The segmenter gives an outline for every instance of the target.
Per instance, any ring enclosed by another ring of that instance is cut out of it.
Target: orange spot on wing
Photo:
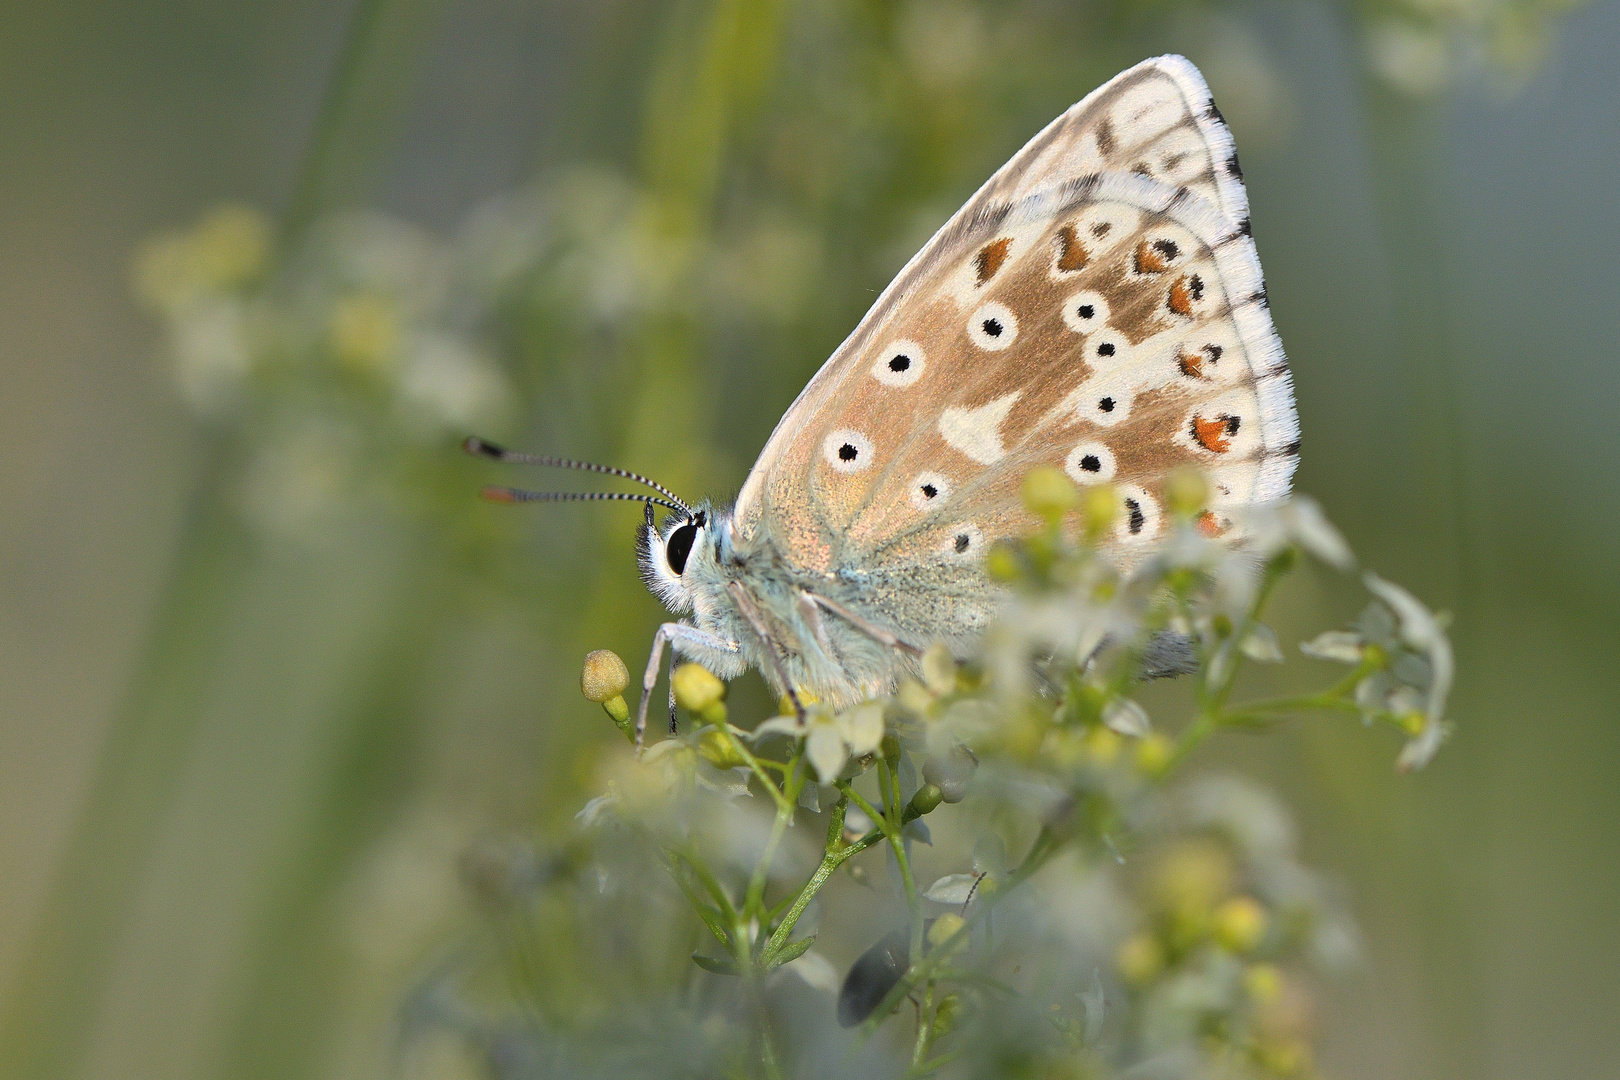
[[[1178,277],[1170,289],[1167,305],[1173,313],[1183,316],[1193,316],[1193,304],[1201,300],[1204,293],[1204,284],[1198,274],[1183,274]]]
[[[1180,254],[1178,246],[1173,241],[1163,239],[1155,241],[1144,241],[1139,244],[1135,254],[1135,269],[1138,274],[1160,273],[1168,269],[1171,263]]]
[[[1193,437],[1205,449],[1215,453],[1226,453],[1230,448],[1229,432],[1230,428],[1229,417],[1223,416],[1210,419],[1194,414],[1191,425]]]
[[[978,252],[975,260],[976,266],[976,285],[983,285],[998,272],[1007,259],[1011,243],[1011,238],[1000,238],[988,244]]]
[[[1218,520],[1212,512],[1206,510],[1200,513],[1194,521],[1195,526],[1201,534],[1208,538],[1216,538],[1227,530],[1227,526]]]
[[[1064,225],[1058,231],[1059,256],[1056,269],[1063,272],[1077,271],[1085,267],[1089,260],[1089,253],[1079,240],[1074,225]]]
[[[1178,364],[1182,374],[1191,378],[1201,378],[1205,355],[1200,351],[1184,351],[1178,355]]]
[[[1169,293],[1168,306],[1173,313],[1183,316],[1190,316],[1192,312],[1192,293],[1187,275],[1181,275],[1172,285]]]

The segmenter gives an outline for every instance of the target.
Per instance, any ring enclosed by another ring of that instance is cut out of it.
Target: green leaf
[[[705,970],[717,975],[740,976],[741,970],[735,961],[729,958],[709,956],[697,953],[693,953],[691,958],[697,965]]]
[[[804,954],[813,944],[815,940],[815,934],[786,944],[774,957],[769,960],[769,967],[774,968],[787,964]]]

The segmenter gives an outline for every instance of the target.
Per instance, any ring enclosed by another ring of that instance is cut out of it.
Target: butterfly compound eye
[[[677,528],[671,535],[667,542],[665,552],[667,561],[672,571],[677,575],[683,574],[697,536],[699,526],[695,523],[688,523]]]

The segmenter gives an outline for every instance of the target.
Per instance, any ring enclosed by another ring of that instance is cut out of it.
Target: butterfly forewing
[[[910,264],[784,417],[739,498],[736,522],[745,535],[767,535],[790,563],[811,572],[856,572],[871,583],[871,615],[917,637],[956,637],[974,631],[988,613],[989,590],[979,566],[986,544],[1031,525],[1018,500],[1020,479],[1035,464],[1057,465],[1081,483],[1113,482],[1126,500],[1115,538],[1123,555],[1162,531],[1161,482],[1176,465],[1194,463],[1211,473],[1217,494],[1209,528],[1225,527],[1221,509],[1285,494],[1296,451],[1297,429],[1282,352],[1272,328],[1229,136],[1194,68],[1180,58],[1160,58],[1128,71],[1054,122],[1000,171]]]

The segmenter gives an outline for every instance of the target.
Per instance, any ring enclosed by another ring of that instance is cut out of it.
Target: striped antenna
[[[600,473],[619,477],[643,484],[660,493],[665,499],[626,495],[545,493],[523,492],[524,498],[503,499],[489,495],[491,491],[517,491],[517,489],[485,488],[485,497],[500,501],[567,501],[575,499],[637,499],[664,506],[690,516],[692,511],[679,497],[662,485],[642,475],[615,467],[563,458],[512,451],[470,435],[463,443],[463,449],[469,454],[507,463],[528,464]]]
[[[489,501],[509,504],[529,502],[596,501],[642,501],[650,506],[656,504],[680,513],[691,514],[687,508],[657,497],[635,493],[580,492],[542,492],[498,486],[487,486],[480,491],[481,497]]]

